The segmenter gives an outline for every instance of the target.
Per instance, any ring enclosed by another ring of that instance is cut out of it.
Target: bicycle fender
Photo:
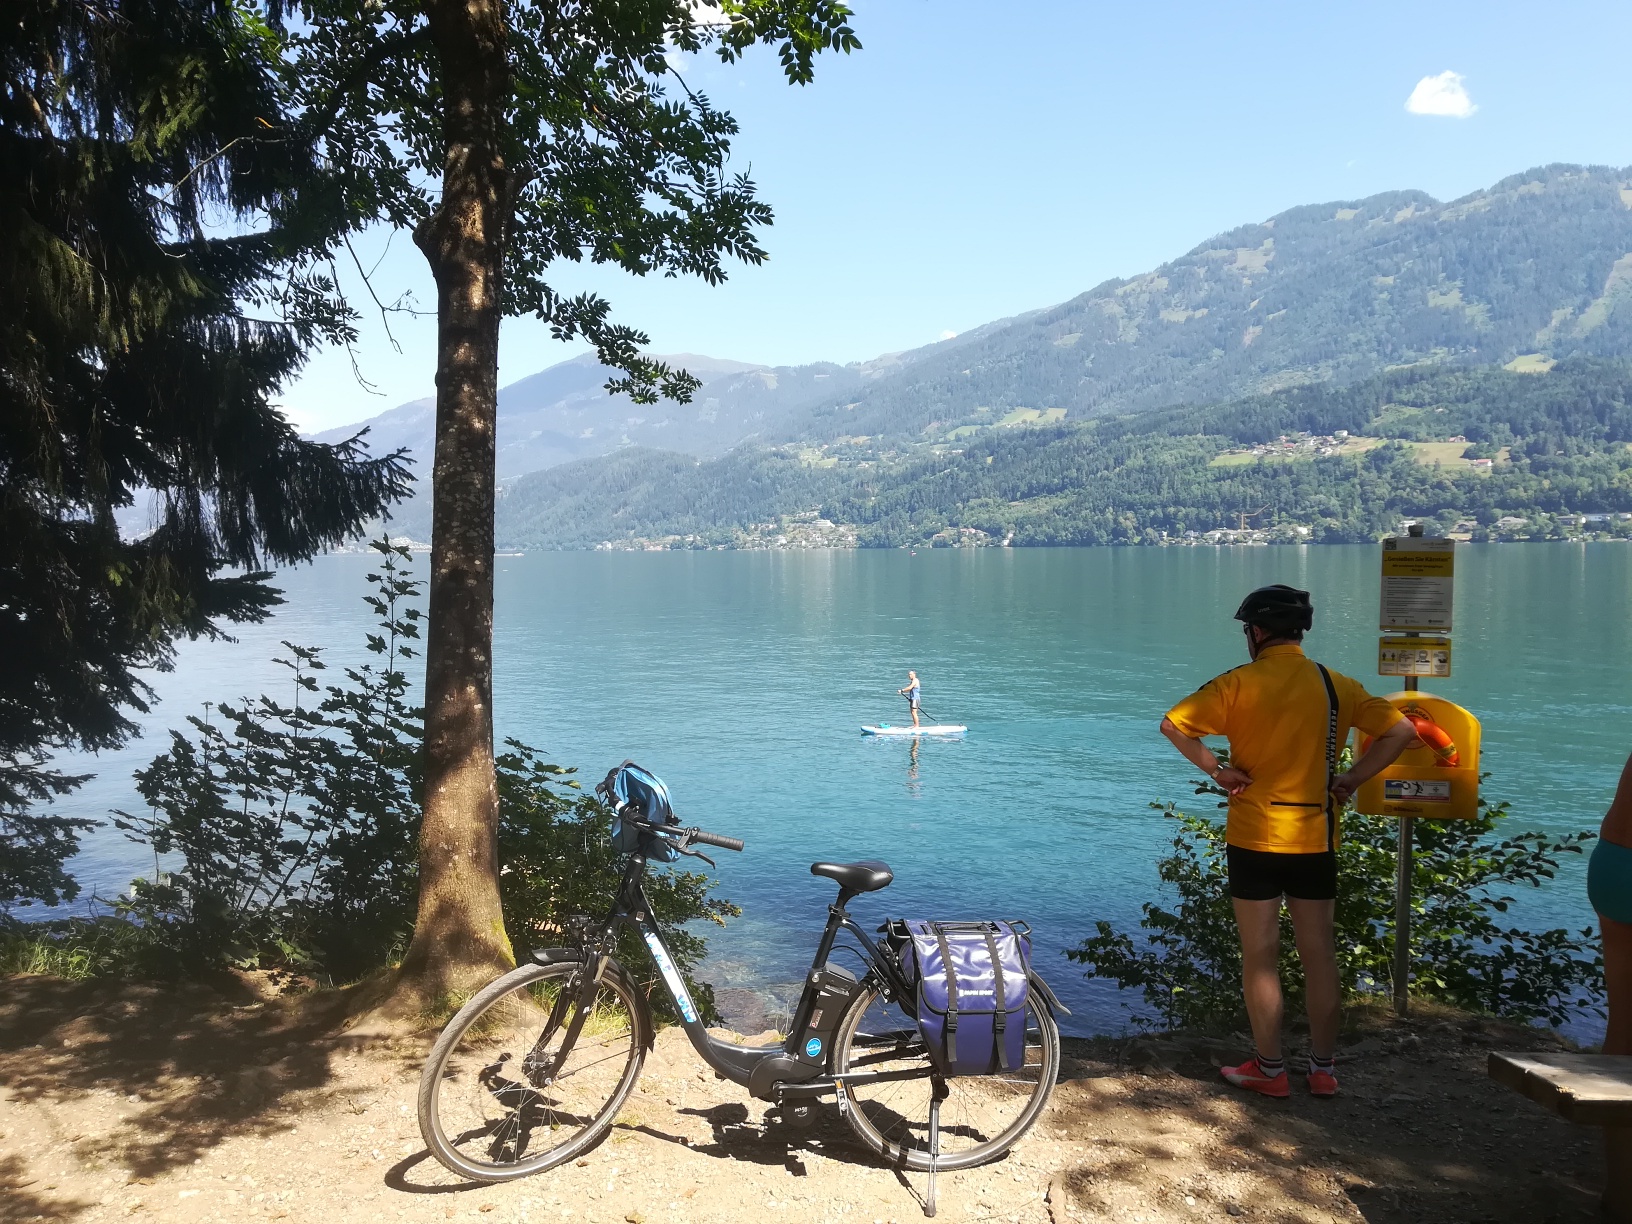
[[[649,1010],[646,993],[618,962],[608,956],[604,972],[619,975],[644,1011],[645,1048],[650,1051],[655,1045],[655,1026]],[[530,959],[539,964],[570,963],[581,963],[587,958],[582,948],[554,948],[532,949]]]
[[[569,962],[582,962],[585,958],[585,952],[579,948],[550,947],[552,948],[533,949],[530,954],[531,959],[536,962],[542,964]]]
[[[1043,978],[1036,971],[1029,971],[1028,976],[1028,981],[1031,987],[1036,989],[1050,1009],[1051,1014],[1058,1014],[1071,1015],[1070,1010],[1064,1006]]]

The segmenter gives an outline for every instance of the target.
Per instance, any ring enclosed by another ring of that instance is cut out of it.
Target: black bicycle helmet
[[[1237,620],[1275,632],[1306,631],[1312,627],[1313,609],[1309,593],[1283,584],[1276,584],[1256,589],[1247,595],[1234,615]]]

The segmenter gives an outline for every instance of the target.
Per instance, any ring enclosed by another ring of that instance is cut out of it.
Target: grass
[[[1503,367],[1506,371],[1523,374],[1541,374],[1550,371],[1556,363],[1554,359],[1540,353],[1531,353],[1517,356]]]
[[[74,919],[33,924],[15,923],[0,928],[0,976],[21,975],[48,975],[77,981],[97,977],[119,976],[134,966],[142,929],[124,920],[110,917],[101,919]]]
[[[1466,442],[1409,442],[1405,444],[1411,448],[1415,461],[1426,466],[1440,464],[1449,467],[1467,468],[1469,463],[1462,457],[1468,446]]]
[[[1053,424],[1065,420],[1067,410],[1063,408],[1038,409],[1021,407],[1012,409],[996,423],[1000,426],[1011,427],[1015,426],[1041,424]]]

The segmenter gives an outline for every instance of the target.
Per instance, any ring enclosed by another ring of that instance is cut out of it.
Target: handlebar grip
[[[698,830],[692,834],[692,843],[704,844],[738,852],[743,851],[745,843],[739,839]]]

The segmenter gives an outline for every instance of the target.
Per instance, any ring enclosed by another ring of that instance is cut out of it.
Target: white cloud
[[[943,341],[954,338],[959,334],[955,331],[951,330],[943,330],[940,334],[939,339]]]
[[[1448,70],[1435,76],[1426,76],[1418,82],[1405,103],[1406,111],[1420,115],[1464,118],[1471,116],[1477,109],[1467,93],[1462,74]]]

